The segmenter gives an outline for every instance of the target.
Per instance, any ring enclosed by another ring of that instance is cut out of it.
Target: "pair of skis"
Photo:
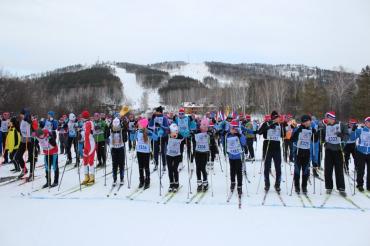
[[[365,212],[365,209],[364,209],[357,204],[350,198],[347,196],[338,195],[341,197],[349,203],[351,204],[358,209],[363,212]],[[320,208],[324,208],[324,207],[332,195],[331,192],[330,194],[326,194],[325,198],[323,202],[320,206]]]
[[[195,204],[199,204],[205,196],[207,194],[208,190],[206,191],[201,191],[197,192],[186,201],[186,204],[189,204],[193,202],[193,200]]]
[[[241,209],[242,207],[242,194],[238,194],[238,208]],[[231,191],[229,194],[226,202],[229,203],[233,196],[234,192],[235,191]]]
[[[285,208],[286,206],[286,204],[281,195],[280,192],[276,191],[276,195],[277,194],[280,201]],[[265,193],[261,204],[263,205],[261,206],[264,206],[266,201],[267,196],[269,192],[270,191],[265,191]]]
[[[120,190],[124,185],[123,184],[120,184],[116,185],[112,185],[107,195],[105,196],[110,197],[113,192],[114,196],[118,196],[117,195]]]
[[[183,186],[181,185],[180,185],[176,192],[167,192],[161,200],[156,203],[168,204],[166,203],[168,203],[176,196]]]

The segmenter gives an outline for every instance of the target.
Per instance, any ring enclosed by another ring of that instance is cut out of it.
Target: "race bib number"
[[[195,150],[201,152],[208,152],[209,150],[209,137],[207,133],[197,133],[199,134],[195,134],[195,138],[196,144]]]
[[[235,136],[236,137],[231,137],[227,138],[227,152],[231,154],[241,154],[242,152],[241,144],[240,143],[239,138]]]

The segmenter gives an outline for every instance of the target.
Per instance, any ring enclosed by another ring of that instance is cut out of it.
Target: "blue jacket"
[[[169,129],[169,125],[167,117],[163,116],[163,114],[159,115],[153,115],[153,116],[150,121],[148,127],[150,129],[159,137],[167,137],[168,135]]]
[[[227,144],[227,138],[229,138],[237,136],[239,137],[239,140],[242,148],[241,148],[243,151],[243,147],[246,146],[246,137],[244,135],[240,134],[236,134],[236,135],[229,133],[227,133],[226,138],[226,146]],[[242,159],[242,154],[244,153],[238,154],[234,154],[228,153],[228,156],[230,160],[233,160]],[[227,150],[227,145],[226,148]]]
[[[357,148],[358,151],[366,155],[369,154],[370,154],[370,146],[366,147],[365,146],[361,146],[361,136],[362,132],[370,132],[370,129],[366,126],[362,128],[356,129],[355,134],[356,139],[359,138],[359,143],[356,148]]]

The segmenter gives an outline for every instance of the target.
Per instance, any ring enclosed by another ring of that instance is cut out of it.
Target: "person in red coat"
[[[84,121],[82,130],[81,135],[83,139],[84,146],[83,151],[83,161],[84,171],[85,177],[82,183],[82,185],[86,185],[93,184],[95,183],[94,166],[94,160],[96,148],[94,139],[93,135],[94,125],[92,121],[90,120],[90,116],[89,112],[85,110],[86,111],[83,111],[81,115]]]

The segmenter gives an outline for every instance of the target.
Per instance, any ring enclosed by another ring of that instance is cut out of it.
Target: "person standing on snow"
[[[179,188],[179,175],[178,168],[182,158],[181,151],[181,142],[184,140],[182,135],[179,134],[179,130],[177,125],[173,123],[173,124],[170,125],[170,135],[168,139],[167,149],[166,154],[167,163],[168,167],[168,173],[170,184],[169,188],[169,192],[177,192]]]
[[[98,163],[97,168],[104,167],[106,164],[106,143],[105,138],[107,125],[105,121],[101,119],[101,117],[99,113],[94,113],[94,123],[93,121],[94,127],[94,138],[96,143],[96,147],[97,157]]]
[[[341,196],[346,196],[345,188],[344,175],[344,163],[342,147],[341,145],[342,141],[347,141],[349,134],[346,126],[341,122],[336,121],[336,117],[335,112],[332,111],[325,114],[325,120],[327,121],[327,125],[322,125],[322,139],[325,143],[325,158],[324,162],[325,168],[324,172],[325,180],[325,186],[327,194],[331,194],[333,187],[333,170],[335,171],[336,183],[337,188]]]
[[[94,138],[94,124],[90,119],[90,115],[88,111],[83,111],[82,113],[83,123],[83,127],[81,132],[81,136],[83,141],[83,162],[85,178],[82,182],[82,185],[90,185],[95,183],[94,162],[95,153],[96,149],[96,146]]]
[[[357,128],[358,121],[355,119],[350,119],[348,123],[348,128],[349,138],[345,143],[344,150],[343,148],[345,159],[345,171],[348,176],[349,174],[349,164],[350,156],[352,153],[352,155],[354,162],[354,167],[357,168],[356,155],[356,141],[355,132]]]

